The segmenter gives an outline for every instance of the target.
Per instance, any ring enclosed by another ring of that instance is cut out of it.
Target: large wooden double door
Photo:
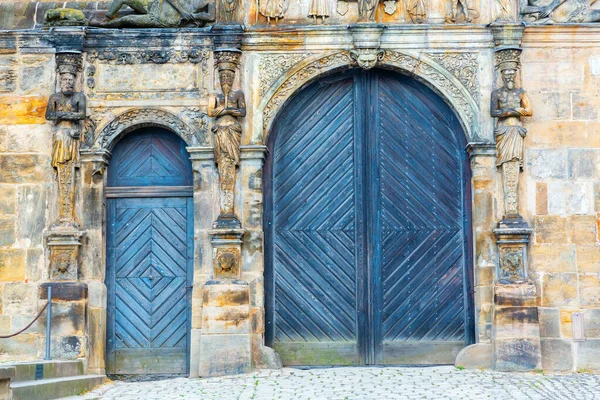
[[[115,146],[108,174],[107,201],[107,272],[106,281],[108,293],[107,342],[107,372],[116,374],[189,373],[190,308],[193,262],[193,216],[191,163],[183,141],[174,134],[160,129],[146,128],[128,135]]]
[[[470,197],[466,188],[469,180],[463,131],[452,111],[436,94],[415,80],[389,72],[373,70],[368,72],[353,71],[324,78],[314,83],[292,99],[275,125],[269,144],[271,152],[265,169],[267,272],[267,344],[274,347],[287,365],[399,364],[427,364],[452,363],[458,351],[473,340],[470,264]]]

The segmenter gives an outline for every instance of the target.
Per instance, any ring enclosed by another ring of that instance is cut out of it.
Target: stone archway
[[[482,142],[480,130],[482,123],[480,119],[480,108],[476,96],[475,88],[467,87],[463,70],[468,70],[467,74],[476,74],[477,68],[477,62],[476,57],[459,57],[447,64],[451,70],[444,68],[442,60],[436,60],[437,54],[424,54],[416,52],[386,50],[377,67],[393,70],[412,77],[420,81],[441,96],[455,111],[459,117],[468,142]],[[247,142],[254,144],[264,144],[274,122],[274,118],[288,100],[303,87],[319,76],[338,70],[355,67],[356,63],[348,50],[315,58],[311,58],[301,62],[284,74],[266,91],[263,99],[259,105],[255,115],[256,121],[262,121],[262,125],[254,124],[254,135]]]

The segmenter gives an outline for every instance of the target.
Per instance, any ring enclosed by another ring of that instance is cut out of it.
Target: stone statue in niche
[[[123,28],[127,27],[142,28],[153,28],[187,26],[200,26],[209,21],[215,21],[216,8],[213,0],[113,0],[110,4],[104,20],[91,20],[88,25],[112,28]],[[116,16],[123,6],[127,6],[135,12],[134,14],[117,17]]]
[[[260,0],[259,5],[259,13],[267,18],[267,23],[270,23],[273,19],[277,24],[280,19],[284,18],[285,14],[287,10],[288,6],[287,0]]]
[[[59,222],[61,226],[76,227],[74,215],[75,178],[75,170],[78,166],[79,160],[79,148],[83,122],[86,118],[86,99],[83,93],[75,91],[75,85],[76,75],[81,65],[81,54],[64,53],[56,55],[60,87],[60,92],[50,96],[45,118],[54,122],[52,156],[51,165],[57,171],[58,181],[58,204]]]
[[[424,0],[409,0],[407,6],[407,13],[409,14],[410,18],[413,23],[421,24],[426,22],[426,6]]]
[[[233,90],[234,79],[236,70],[239,64],[240,52],[235,50],[227,50],[223,51],[215,51],[215,55],[222,92],[210,97],[208,108],[208,116],[216,118],[213,128],[214,136],[214,146],[215,160],[218,165],[220,184],[220,214],[215,227],[235,228],[241,226],[234,212],[234,191],[236,176],[236,167],[239,163],[240,157],[240,146],[242,129],[238,119],[246,116],[246,106],[244,93],[240,90]]]
[[[375,14],[379,0],[358,0],[358,22],[371,22],[375,21]]]
[[[505,218],[519,218],[518,191],[519,174],[523,166],[523,150],[524,140],[527,130],[521,125],[521,118],[533,115],[531,105],[525,90],[516,87],[515,81],[517,72],[520,66],[520,57],[521,49],[515,48],[507,48],[496,51],[496,67],[502,74],[503,86],[493,91],[491,95],[491,116],[498,119],[495,131],[497,154],[497,166],[502,168],[503,178],[505,213]]]
[[[451,13],[446,16],[446,22],[449,23],[465,22],[469,23],[480,16],[478,12],[470,3],[469,0],[451,0]],[[463,15],[462,20],[459,11],[459,5],[462,10]]]
[[[327,0],[311,0],[310,3],[308,16],[313,18],[315,24],[317,24],[319,18],[321,18],[323,23],[325,23],[325,19],[329,17],[329,6]]]
[[[554,0],[549,3],[542,0],[523,0],[521,4],[520,12],[524,21],[528,22],[545,23],[581,23],[600,22],[600,10],[592,9],[588,0]]]

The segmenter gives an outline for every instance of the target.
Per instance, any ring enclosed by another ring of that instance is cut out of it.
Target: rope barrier
[[[5,335],[5,336],[0,335],[0,339],[5,339],[13,337],[18,335],[22,333],[31,327],[39,318],[48,305],[48,303],[46,303],[35,318],[24,328],[17,332],[9,335]]]

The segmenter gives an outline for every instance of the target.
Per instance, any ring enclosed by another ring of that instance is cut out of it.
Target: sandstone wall
[[[38,312],[37,291],[39,282],[47,277],[43,246],[43,234],[49,219],[48,206],[53,187],[53,172],[50,165],[51,139],[51,129],[44,116],[49,95],[54,91],[53,55],[49,54],[0,54],[0,335],[8,334],[19,330],[28,324]],[[0,360],[5,353],[13,354],[6,357],[34,357],[43,344],[37,336],[37,323],[26,332],[14,339],[0,341]]]
[[[597,28],[588,26],[584,28],[530,28],[525,30],[522,75],[524,89],[528,91],[535,114],[524,123],[527,128],[525,172],[522,176],[522,191],[526,204],[527,219],[532,222],[535,229],[534,241],[531,248],[530,275],[537,283],[539,300],[540,333],[542,340],[543,367],[580,370],[600,368],[600,254],[599,230],[600,222],[600,108],[599,90],[600,78],[600,42],[591,38],[600,32]],[[573,342],[572,312],[583,312],[585,341]]]

